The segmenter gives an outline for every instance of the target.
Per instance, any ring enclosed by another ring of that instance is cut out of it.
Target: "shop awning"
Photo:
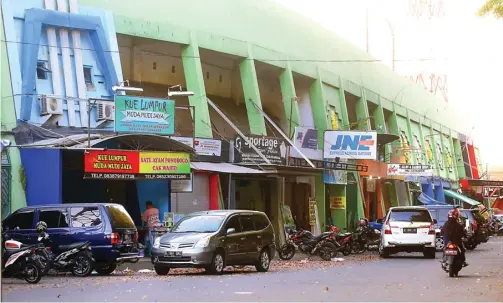
[[[253,169],[232,164],[226,163],[222,163],[200,162],[192,162],[191,167],[193,170],[206,171],[235,174],[264,174],[269,173],[264,171]]]
[[[448,203],[438,201],[427,195],[423,193],[421,193],[418,198],[418,200],[422,203],[426,205],[445,205]]]
[[[457,192],[446,189],[444,189],[444,194],[455,199],[457,199],[464,202],[469,204],[475,206],[480,204],[481,203],[475,200],[458,193]]]

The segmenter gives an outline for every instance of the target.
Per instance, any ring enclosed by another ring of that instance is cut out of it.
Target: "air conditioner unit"
[[[62,114],[62,110],[61,105],[58,101],[57,99],[49,97],[45,95],[41,95],[39,99],[40,101],[40,108],[41,106],[40,115],[42,116],[47,115],[58,114]]]
[[[113,102],[103,101],[97,103],[97,121],[114,121],[114,115],[115,107]]]

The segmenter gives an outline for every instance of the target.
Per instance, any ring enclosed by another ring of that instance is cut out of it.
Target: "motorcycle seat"
[[[65,251],[73,249],[81,246],[85,244],[87,242],[78,242],[67,245],[60,245],[57,247],[55,248],[59,251]]]
[[[324,234],[320,234],[320,235],[313,236],[312,235],[311,240],[317,240],[323,238],[321,237],[325,237],[328,235]]]

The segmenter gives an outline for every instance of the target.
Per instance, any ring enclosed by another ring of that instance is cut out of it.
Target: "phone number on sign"
[[[190,175],[180,174],[147,174],[139,176],[140,178],[149,179],[190,179]]]
[[[133,174],[118,174],[100,173],[89,173],[85,175],[85,178],[98,179],[136,179],[136,176]]]

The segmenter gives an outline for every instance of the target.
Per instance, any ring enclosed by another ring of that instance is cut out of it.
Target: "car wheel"
[[[109,275],[117,268],[117,264],[113,263],[107,263],[109,264],[104,264],[96,265],[95,268],[96,272],[100,275]]]
[[[219,251],[217,251],[214,256],[210,265],[207,269],[207,271],[211,274],[217,275],[221,275],[223,272],[225,268],[225,261],[223,253]]]
[[[265,247],[261,252],[259,258],[258,262],[255,267],[258,272],[266,272],[269,270],[270,264],[270,260],[269,253]]]
[[[388,250],[381,245],[379,247],[379,254],[381,258],[389,258],[390,254]]]
[[[436,249],[426,249],[423,253],[424,257],[430,259],[435,259],[436,255]]]
[[[438,239],[437,237],[435,242],[436,250],[438,251],[442,251],[444,249],[445,245],[443,240],[442,237],[438,237]]]
[[[166,266],[156,265],[155,264],[154,269],[157,275],[168,275],[170,268]]]

